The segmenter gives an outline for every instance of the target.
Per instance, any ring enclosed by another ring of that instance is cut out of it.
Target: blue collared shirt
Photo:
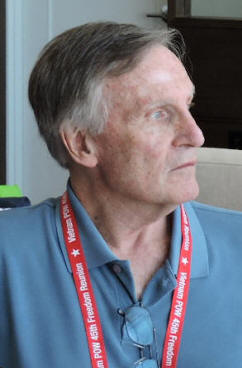
[[[91,368],[87,342],[83,321],[70,266],[64,243],[59,213],[60,199],[52,199],[33,207],[4,211],[0,217],[0,366],[4,368],[40,368],[44,367],[65,368],[70,367]],[[240,318],[242,307],[242,295],[240,291],[242,280],[242,238],[241,233],[242,213],[218,209],[193,202],[185,205],[190,221],[194,243],[190,292],[178,364],[178,368],[224,368],[230,366],[239,367],[242,363],[242,325]],[[132,368],[140,356],[139,350],[127,342],[122,335],[123,317],[117,312],[119,308],[125,309],[137,302],[134,282],[128,261],[118,259],[112,252],[71,189],[67,188],[76,215],[101,319],[110,368]],[[174,288],[175,288],[181,242],[180,208],[173,213],[173,225],[170,255],[166,262],[156,273],[145,289],[142,299],[143,305],[149,310],[156,332],[156,344],[152,347],[161,362],[164,342]]]

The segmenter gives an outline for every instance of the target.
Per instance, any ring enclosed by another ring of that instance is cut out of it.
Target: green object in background
[[[22,197],[23,196],[21,191],[18,185],[0,185],[0,198],[18,197]]]

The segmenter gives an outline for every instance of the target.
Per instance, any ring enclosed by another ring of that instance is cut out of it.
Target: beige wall
[[[195,16],[203,16],[234,17],[241,17],[242,19],[242,1],[240,0],[192,0],[192,15]]]

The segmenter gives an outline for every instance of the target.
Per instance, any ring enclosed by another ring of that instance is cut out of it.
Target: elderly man
[[[40,130],[53,157],[71,173],[66,192],[61,198],[48,200],[34,207],[5,211],[0,218],[1,285],[0,290],[0,367],[5,368],[75,367],[148,368],[168,367],[191,368],[211,368],[240,367],[242,360],[242,324],[239,319],[242,308],[242,294],[239,290],[242,280],[242,243],[240,234],[242,214],[190,202],[199,194],[195,176],[196,150],[205,140],[189,111],[194,93],[194,87],[181,62],[181,53],[174,39],[176,31],[149,31],[129,24],[93,23],[72,29],[58,36],[46,46],[32,72],[29,87],[29,96]]]

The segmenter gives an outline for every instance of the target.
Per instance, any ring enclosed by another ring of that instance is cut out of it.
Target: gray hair
[[[130,24],[121,24],[110,22],[100,22],[98,23],[89,23],[69,30],[59,35],[46,45],[32,71],[29,82],[29,99],[37,121],[40,133],[44,139],[52,156],[64,167],[68,167],[69,155],[61,139],[60,130],[65,124],[72,124],[94,135],[103,131],[108,115],[108,103],[102,94],[103,86],[106,78],[118,76],[132,70],[140,61],[145,51],[155,45],[160,44],[170,49],[180,60],[184,56],[184,44],[178,31],[165,29],[157,30],[149,30]]]

